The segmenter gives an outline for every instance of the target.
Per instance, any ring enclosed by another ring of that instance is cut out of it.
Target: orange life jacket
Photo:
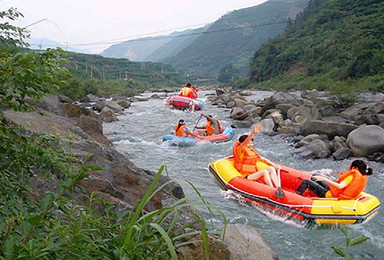
[[[181,96],[188,97],[192,98],[193,96],[192,89],[188,87],[183,87],[181,90],[179,95]]]
[[[208,135],[210,135],[214,134],[215,131],[216,130],[214,126],[211,122],[212,121],[208,121],[205,126],[205,129]],[[215,133],[216,134],[222,133],[222,128],[221,124],[219,120],[215,118],[212,119],[215,120],[216,120],[218,127],[218,133]]]
[[[175,128],[175,134],[176,136],[180,136],[182,137],[184,136],[184,132],[183,130],[185,126],[186,125],[180,125],[179,129],[178,127],[178,123]]]
[[[365,187],[368,177],[369,176],[363,175],[356,169],[352,169],[344,173],[341,173],[339,179],[335,182],[340,183],[347,177],[352,175],[353,177],[351,183],[342,189],[338,189],[338,188],[332,185],[329,185],[330,191],[332,194],[332,196],[337,198],[346,200],[347,199],[354,199],[359,196],[359,195],[363,190]]]
[[[257,168],[256,163],[260,159],[260,155],[256,152],[256,150],[247,146],[243,146],[242,150],[238,147],[242,144],[238,141],[236,141],[234,145],[233,151],[234,163],[234,167],[241,173],[246,174],[250,174],[256,172],[257,172]]]

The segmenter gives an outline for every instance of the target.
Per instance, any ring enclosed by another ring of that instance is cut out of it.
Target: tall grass
[[[197,240],[203,243],[206,259],[209,259],[209,234],[216,234],[197,212],[195,208],[206,207],[213,214],[217,209],[207,203],[199,194],[202,202],[190,202],[186,197],[176,200],[168,206],[152,211],[146,211],[145,207],[156,194],[170,185],[171,180],[157,187],[158,180],[167,167],[162,165],[143,196],[132,209],[117,213],[115,205],[104,199],[98,199],[95,193],[87,195],[80,184],[81,180],[88,178],[90,171],[100,170],[98,166],[73,167],[81,161],[53,146],[58,143],[55,137],[23,137],[13,130],[1,131],[0,200],[0,259],[177,259],[177,253],[179,248],[196,242],[196,237],[201,237]],[[43,185],[55,184],[45,191],[34,190],[29,183],[33,178]],[[79,205],[76,198],[82,197],[85,202]],[[220,212],[225,224],[225,216]],[[39,199],[39,193],[45,194]]]

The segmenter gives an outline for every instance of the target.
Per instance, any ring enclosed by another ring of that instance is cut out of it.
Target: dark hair
[[[245,135],[240,136],[239,138],[239,142],[242,143],[243,143],[248,136],[248,135],[245,134]]]
[[[187,83],[186,85],[187,87],[191,87],[191,83]]]
[[[178,125],[176,129],[176,132],[181,126],[182,125],[186,124],[184,123],[186,122],[182,119],[180,119],[178,123]]]
[[[354,160],[351,164],[350,168],[357,168],[361,174],[366,175],[372,175],[373,173],[373,172],[372,168],[367,167],[366,163],[364,161],[360,160]]]

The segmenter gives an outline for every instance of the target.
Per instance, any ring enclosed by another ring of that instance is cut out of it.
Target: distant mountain
[[[56,48],[58,47],[63,49],[64,50],[72,52],[88,54],[92,54],[92,52],[86,49],[82,49],[70,47],[68,45],[68,47],[58,42],[45,38],[31,38],[26,41],[30,44],[30,48],[36,50],[44,50],[48,48]]]
[[[191,29],[180,32],[175,32],[170,35],[171,40],[158,49],[153,53],[146,58],[147,61],[162,61],[167,58],[177,55],[181,51],[190,45],[196,39],[209,28],[210,24],[208,24],[201,28],[195,29]]]
[[[191,44],[173,57],[166,58],[161,61],[171,64],[181,70],[191,75],[213,76],[214,77],[218,75],[220,69],[230,64],[237,68],[241,75],[244,76],[249,72],[249,61],[258,47],[269,39],[281,34],[285,30],[287,20],[294,19],[298,13],[302,12],[310,0],[271,0],[260,5],[231,12],[223,16],[213,24]]]
[[[304,78],[315,77],[321,78],[321,82],[326,82],[326,79],[338,80],[357,79],[384,74],[384,0],[311,0],[306,10],[298,16],[297,20],[289,25],[285,33],[260,47],[253,57],[250,76],[253,81],[261,82],[276,77],[287,76]],[[375,81],[380,82],[380,77]]]
[[[99,54],[105,57],[114,58],[126,58],[132,61],[145,61],[147,57],[172,39],[167,37],[161,36],[153,37],[140,38],[113,45],[108,48]]]
[[[105,57],[120,58],[127,58],[132,61],[152,61],[154,62],[159,61],[167,57],[172,56],[187,46],[197,38],[200,33],[207,29],[206,27],[196,29],[190,29],[178,32],[174,32],[168,35],[140,38],[113,45],[99,54]]]
[[[296,15],[301,12],[307,5],[310,0],[269,0],[269,1],[257,6],[230,12],[223,16],[217,21],[202,28],[180,32],[175,32],[169,35],[149,38],[142,38],[114,45],[102,52],[101,55],[106,57],[127,58],[133,61],[151,61],[167,63],[173,66],[187,74],[195,76],[217,77],[221,68],[225,67],[232,66],[238,71],[241,76],[247,75],[249,68],[249,62],[257,48],[262,44],[283,32],[289,19],[295,19]]]

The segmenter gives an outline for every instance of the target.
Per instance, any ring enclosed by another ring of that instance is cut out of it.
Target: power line
[[[199,35],[203,35],[215,33],[225,32],[232,31],[241,30],[266,26],[273,25],[282,24],[286,24],[289,20],[279,22],[267,23],[256,25],[252,25],[244,26],[236,28],[229,28],[217,30],[201,32],[199,32],[184,34],[176,35],[158,36],[154,38],[142,38],[129,40],[129,42],[138,42],[155,40],[166,39],[185,37]],[[128,40],[122,40],[118,41],[109,41],[99,42],[87,43],[69,44],[68,47],[79,46],[92,46],[96,45],[115,44],[126,42]],[[47,47],[52,46],[56,46],[54,45],[38,45],[41,46]],[[295,20],[290,20],[293,21]]]

